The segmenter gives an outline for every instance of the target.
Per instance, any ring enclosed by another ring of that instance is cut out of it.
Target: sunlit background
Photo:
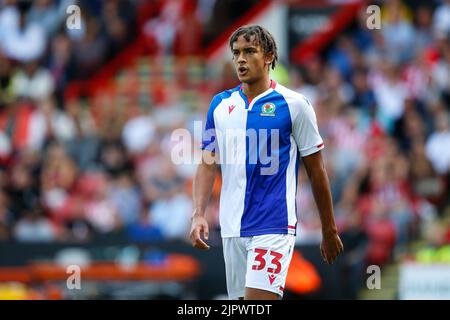
[[[320,257],[320,222],[307,176],[301,168],[297,200],[299,220],[296,247],[286,283],[285,299],[450,299],[450,1],[388,0],[384,1],[308,0],[92,0],[0,0],[0,299],[226,299],[225,273],[218,220],[219,177],[215,184],[207,215],[211,227],[210,251],[202,252],[192,249],[187,238],[192,210],[191,188],[196,164],[174,165],[170,155],[176,143],[170,136],[175,129],[187,128],[193,135],[186,143],[198,155],[201,133],[194,132],[194,121],[203,121],[214,94],[237,85],[227,39],[239,25],[257,23],[267,28],[277,40],[280,61],[271,79],[305,95],[313,103],[325,144],[324,155],[332,188],[336,221],[346,250],[333,266],[326,265]]]

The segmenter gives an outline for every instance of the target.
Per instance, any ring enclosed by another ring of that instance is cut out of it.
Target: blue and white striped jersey
[[[295,234],[297,221],[296,203],[297,179],[300,158],[314,153],[324,148],[324,143],[319,133],[314,108],[304,96],[272,81],[271,88],[249,101],[243,93],[241,85],[216,95],[211,102],[207,117],[202,144],[203,149],[215,152],[219,154],[222,177],[222,186],[220,198],[220,223],[222,237],[242,237],[269,234]]]

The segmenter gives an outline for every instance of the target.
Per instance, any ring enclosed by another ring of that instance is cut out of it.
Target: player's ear
[[[270,66],[272,63],[274,59],[274,55],[271,51],[270,53],[265,54],[265,64],[268,66]]]

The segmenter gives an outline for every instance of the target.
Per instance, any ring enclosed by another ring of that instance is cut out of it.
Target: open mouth
[[[248,68],[243,66],[242,66],[238,68],[238,72],[239,76],[245,76],[247,73],[248,72]]]

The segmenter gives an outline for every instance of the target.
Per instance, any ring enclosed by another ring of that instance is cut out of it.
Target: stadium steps
[[[117,98],[125,96],[129,98],[134,98],[142,104],[147,104],[152,105],[157,98],[158,92],[161,93],[163,88],[178,88],[181,99],[189,109],[194,109],[198,106],[199,96],[198,92],[205,80],[205,69],[203,61],[198,57],[175,58],[171,56],[160,58],[155,58],[147,56],[142,56],[137,59],[135,63],[119,71],[114,79]]]

